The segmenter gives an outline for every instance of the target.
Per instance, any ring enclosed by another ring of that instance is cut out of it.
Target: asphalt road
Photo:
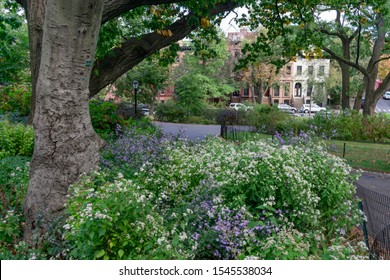
[[[390,197],[390,174],[378,173],[367,172],[363,172],[357,182],[359,184],[363,187],[389,197]]]
[[[177,134],[181,132],[185,132],[184,133],[189,139],[194,140],[203,140],[208,136],[216,136],[220,134],[220,125],[209,125],[187,124],[179,124],[173,123],[157,122],[153,122],[156,126],[160,127],[164,132],[173,134]]]
[[[378,101],[378,102],[376,106],[376,112],[381,112],[390,114],[390,100],[386,100],[382,98]]]

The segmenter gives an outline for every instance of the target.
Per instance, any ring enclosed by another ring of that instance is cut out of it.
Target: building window
[[[308,66],[308,73],[309,75],[313,75],[314,73],[314,67],[312,66]]]
[[[284,95],[285,97],[289,97],[290,95],[290,83],[285,83],[284,86]]]
[[[237,91],[234,91],[232,95],[237,97],[238,96],[240,95],[240,91],[239,90],[235,90]]]
[[[279,99],[274,99],[274,104],[279,104]]]
[[[275,97],[279,97],[280,94],[279,85],[274,85],[273,87],[274,95]]]
[[[313,84],[309,84],[307,90],[307,96],[311,96],[313,91]]]
[[[291,66],[287,66],[286,69],[286,73],[287,75],[291,75]]]
[[[260,94],[260,89],[259,85],[255,85],[254,88],[254,94],[255,96],[259,96]]]
[[[295,86],[295,97],[301,97],[302,95],[302,84],[300,83],[296,83]]]
[[[244,96],[247,96],[245,97],[249,96],[249,86],[247,83],[246,86],[244,89]]]
[[[323,76],[324,74],[325,76],[325,66],[320,66],[319,69],[319,75]]]
[[[302,66],[297,66],[297,75],[302,75]]]

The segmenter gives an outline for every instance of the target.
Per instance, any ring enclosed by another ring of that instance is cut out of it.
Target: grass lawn
[[[350,165],[354,168],[364,169],[369,171],[390,173],[390,144],[363,143],[361,142],[335,141],[328,141],[330,150],[331,153],[340,157],[343,157],[344,142],[345,144],[345,158]]]
[[[329,150],[332,154],[341,157],[343,157],[344,142],[346,145],[345,154],[345,158],[350,166],[354,168],[361,169],[369,171],[390,173],[390,144],[382,144],[358,142],[338,141],[333,140],[327,141]],[[271,135],[243,132],[239,132],[235,133],[227,133],[227,140],[239,141],[243,141],[259,139],[272,139]]]

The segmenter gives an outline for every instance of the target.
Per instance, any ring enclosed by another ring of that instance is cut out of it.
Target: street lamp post
[[[138,81],[135,80],[133,83],[134,92],[135,96],[135,100],[134,104],[135,102],[134,110],[135,116],[133,117],[137,118],[137,93],[139,84]]]

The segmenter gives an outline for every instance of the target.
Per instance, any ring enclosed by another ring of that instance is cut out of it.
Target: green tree
[[[115,93],[122,97],[126,100],[134,101],[134,94],[133,83],[136,79],[139,83],[139,88],[137,96],[139,102],[153,105],[155,103],[158,92],[166,87],[169,75],[169,70],[167,66],[162,66],[159,61],[158,57],[154,56],[143,61],[116,81],[115,86],[117,89]]]
[[[0,41],[0,85],[25,82],[29,80],[29,71],[28,73],[29,66],[28,37],[26,24],[23,15],[19,15],[20,11],[17,6],[13,5],[11,1],[0,0],[0,38],[2,38]]]
[[[189,112],[196,115],[201,113],[202,109],[206,106],[209,99],[225,99],[227,95],[234,91],[231,78],[230,73],[222,71],[228,62],[229,54],[227,50],[227,44],[225,39],[221,33],[217,34],[212,32],[205,36],[194,36],[192,45],[194,50],[193,54],[189,54],[185,55],[182,63],[174,70],[175,84],[175,93],[178,99],[178,103],[189,109]]]
[[[194,30],[204,25],[211,20],[216,20],[242,3],[241,1],[191,1],[157,0],[146,1],[142,0],[95,0],[79,1],[73,0],[15,0],[25,9],[28,22],[33,99],[32,113],[35,138],[35,148],[30,168],[29,184],[25,204],[26,224],[25,239],[31,241],[33,230],[42,237],[53,220],[63,212],[68,186],[77,180],[82,173],[88,172],[97,166],[99,161],[99,150],[104,143],[95,132],[92,127],[89,113],[88,100],[106,86],[112,83],[146,58],[177,41],[182,39]],[[140,17],[146,20],[141,24],[147,32],[124,38],[119,44],[114,40],[115,46],[100,58],[95,59],[100,29],[102,25],[126,14],[130,17]]]
[[[268,30],[267,34],[261,37],[251,49],[252,55],[259,49],[273,52],[267,43],[281,37],[285,52],[284,57],[288,58],[292,55],[303,50],[307,57],[323,56],[320,48],[341,64],[343,79],[343,106],[347,106],[347,99],[349,91],[349,68],[354,67],[364,76],[364,87],[366,98],[364,114],[374,114],[376,103],[382,94],[390,85],[390,72],[384,79],[380,87],[375,90],[375,83],[378,76],[378,65],[380,61],[389,58],[388,54],[389,50],[386,35],[389,30],[389,2],[384,0],[376,1],[372,0],[360,1],[352,0],[344,1],[332,0],[286,1],[265,0],[248,3],[251,16],[250,20],[243,20],[244,23],[254,26],[261,24]],[[329,37],[335,37],[341,40],[342,52],[331,48],[329,44]],[[362,44],[368,44],[370,49],[369,58],[366,63],[361,60]],[[332,22],[321,19],[321,13],[334,11],[336,19]],[[354,52],[350,49],[354,46]]]

